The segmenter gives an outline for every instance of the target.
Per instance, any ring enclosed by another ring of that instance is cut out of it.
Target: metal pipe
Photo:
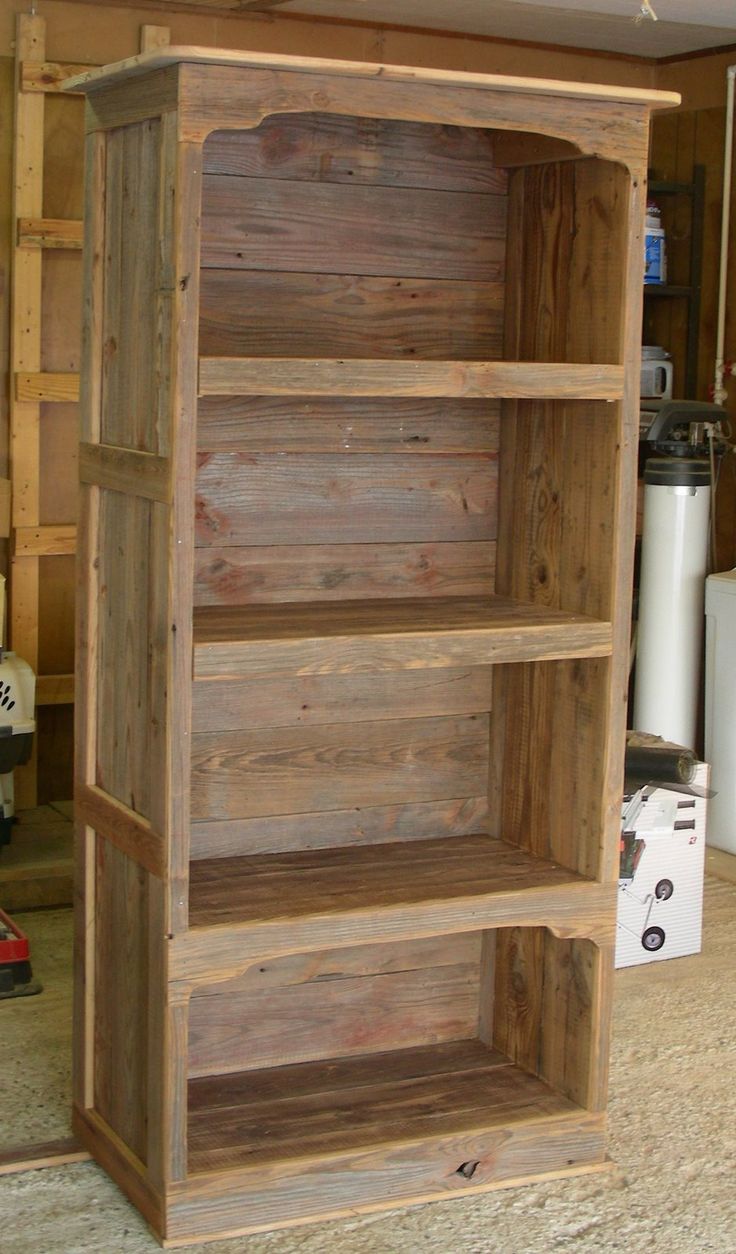
[[[736,73],[736,64],[727,68],[726,130],[724,144],[724,171],[718,303],[714,397],[715,404],[724,405],[727,399],[727,393],[724,387],[724,357],[728,261],[732,171],[732,159],[734,116],[734,104]]]

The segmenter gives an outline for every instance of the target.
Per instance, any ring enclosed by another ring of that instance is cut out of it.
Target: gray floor
[[[483,1196],[224,1242],[206,1248],[228,1254],[419,1254],[554,1254],[559,1251],[614,1254],[736,1254],[736,886],[709,879],[706,890],[706,935],[703,955],[617,973],[611,1084],[610,1150],[616,1165],[606,1174],[487,1194]],[[147,1254],[159,1247],[138,1215],[96,1165],[80,1165],[0,1178],[0,1245],[4,1254]],[[23,1018],[34,1003],[10,1003],[12,1016],[3,1018],[3,1120],[6,1128],[18,1095],[26,1105],[25,1126],[43,1129],[44,1136],[63,1130],[66,1083],[53,1039],[68,1040],[68,1014],[62,1011],[61,975],[69,920],[61,913],[35,916],[48,922],[37,929],[38,972],[46,979],[45,1005],[52,1021],[41,1035],[40,1065],[28,1047]]]

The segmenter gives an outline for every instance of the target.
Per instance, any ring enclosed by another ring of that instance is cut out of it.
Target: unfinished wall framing
[[[76,549],[77,467],[81,290],[83,106],[60,91],[62,81],[71,73],[86,67],[47,61],[45,17],[19,13],[16,34],[16,89],[13,146],[14,166],[12,215],[13,263],[11,314],[10,445],[12,546],[9,579],[9,645],[31,665],[37,675],[42,798],[59,799],[56,789],[69,769],[72,734],[70,714],[64,715],[74,702],[74,556]],[[16,798],[19,808],[36,805],[38,760],[35,750],[31,763],[17,771]],[[141,27],[141,51],[168,43],[166,27]]]
[[[649,109],[675,99],[649,92],[192,49],[149,55],[77,82],[88,95],[86,248],[76,803],[80,868],[74,1128],[169,1245],[490,1188],[518,1180],[599,1168],[605,1161],[604,1123],[635,490],[643,212]]]

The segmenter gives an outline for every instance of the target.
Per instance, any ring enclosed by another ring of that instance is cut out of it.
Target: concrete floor
[[[611,1081],[610,1152],[616,1165],[607,1173],[280,1232],[190,1248],[232,1254],[512,1254],[601,1254],[736,1254],[736,886],[710,878],[706,882],[706,929],[703,955],[617,972]],[[42,999],[0,1004],[3,1047],[2,1142],[10,1130],[49,1139],[66,1131],[68,1008],[68,911],[25,917],[37,934],[34,958],[46,988]],[[0,1246],[5,1254],[151,1254],[158,1246],[141,1219],[99,1168],[86,1163],[0,1178]]]

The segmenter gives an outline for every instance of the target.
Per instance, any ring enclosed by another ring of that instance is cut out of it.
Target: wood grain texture
[[[430,838],[442,834],[447,836],[466,835],[484,829],[489,818],[486,795],[481,797],[454,799],[448,801],[368,807],[294,815],[273,815],[258,819],[193,822],[191,834],[191,855],[193,859],[222,858],[255,854],[382,843]]]
[[[130,859],[159,878],[164,876],[166,868],[163,841],[160,835],[153,830],[151,824],[142,819],[132,810],[94,786],[79,783],[75,797],[75,816],[78,822],[96,830],[99,839],[109,840]]]
[[[97,836],[95,910],[96,952],[94,1006],[95,1019],[94,1107],[126,1146],[144,1163],[147,1156],[147,1132],[148,1072],[146,1020],[146,997],[148,986],[148,873],[107,841]]]
[[[236,1236],[306,1223],[390,1209],[397,1206],[468,1196],[503,1187],[527,1185],[607,1169],[604,1128],[601,1117],[582,1113],[572,1120],[567,1114],[556,1120],[548,1109],[538,1122],[528,1110],[529,1122],[487,1131],[476,1129],[429,1138],[426,1142],[398,1143],[390,1149],[391,1172],[386,1175],[387,1147],[335,1156],[323,1164],[281,1163],[259,1171],[257,1186],[252,1169],[224,1173],[223,1188],[214,1188],[214,1173],[196,1178],[169,1200],[168,1213],[169,1246],[182,1244],[182,1236],[195,1230],[197,1239]],[[347,1205],[343,1190],[334,1187],[336,1175],[350,1177],[353,1200]],[[479,1163],[473,1175],[479,1183],[468,1183],[460,1168],[469,1163]],[[476,1122],[484,1121],[480,1110]]]
[[[206,174],[274,178],[302,181],[427,188],[433,190],[505,193],[507,175],[493,163],[494,141],[488,130],[442,126],[429,127],[420,123],[387,121],[380,119],[297,114],[293,116],[276,115],[268,118],[254,131],[215,131],[203,145],[203,167]]]
[[[329,1064],[309,1063],[290,1072],[292,1099],[286,1105],[274,1089],[275,1076],[272,1068],[253,1078],[248,1092],[245,1074],[193,1081],[190,1085],[192,1096],[191,1144],[196,1173],[216,1165],[247,1166],[251,1155],[261,1151],[264,1165],[324,1152],[343,1152],[351,1147],[379,1145],[397,1134],[392,1125],[402,1123],[401,1139],[410,1143],[422,1131],[430,1135],[473,1126],[473,1116],[507,1125],[573,1109],[538,1080],[509,1065],[502,1055],[468,1038],[449,1044],[387,1052],[380,1064],[365,1051],[362,1057]]]
[[[14,551],[17,556],[57,556],[74,554],[76,549],[77,529],[75,525],[49,525],[42,526],[16,527],[14,535]]]
[[[23,398],[17,390],[18,375],[36,375],[42,368],[42,328],[41,324],[42,262],[40,251],[15,247],[12,256],[9,370],[10,374],[9,439],[11,487],[11,521],[13,526],[37,527],[40,522],[40,406],[35,396]],[[43,212],[43,172],[44,98],[23,90],[22,62],[26,59],[45,56],[46,23],[44,17],[19,12],[15,21],[15,90],[12,144],[13,164],[10,216],[11,239],[16,242],[19,221],[26,217],[40,217]],[[39,669],[39,564],[34,556],[14,557],[10,568],[9,637],[11,647],[28,662],[35,674]],[[34,751],[28,764],[16,773],[16,804],[36,805],[36,755]]]
[[[72,1136],[49,1142],[22,1144],[0,1152],[0,1176],[53,1166],[60,1166],[89,1160],[89,1153]]]
[[[214,1005],[230,994],[261,993],[268,989],[282,989],[348,978],[372,977],[462,965],[478,967],[481,950],[481,933],[469,933],[423,938],[400,944],[361,945],[349,948],[325,949],[303,953],[297,953],[255,964],[233,980],[198,988],[193,995],[191,1005],[196,1001],[201,1009],[207,1004]],[[260,1077],[252,1076],[253,1081],[258,1084]]]
[[[110,80],[121,83],[146,75],[152,70],[181,63],[195,67],[198,71],[187,80],[190,107],[196,103],[195,85],[207,77],[209,66],[212,80],[219,83],[224,79],[213,71],[225,68],[239,69],[242,73],[228,77],[245,84],[258,76],[243,75],[242,71],[267,69],[284,71],[284,81],[288,81],[288,72],[293,71],[319,76],[328,72],[337,77],[414,85],[454,86],[459,89],[474,86],[511,96],[520,113],[531,108],[528,96],[539,96],[541,109],[552,109],[558,97],[566,100],[571,116],[587,115],[590,105],[602,101],[647,106],[652,109],[676,106],[680,101],[678,93],[648,89],[565,82],[519,76],[498,75],[449,70],[257,52],[243,52],[217,48],[173,46],[164,50],[151,51],[99,68],[87,69],[71,87],[93,94],[105,89]],[[573,102],[586,102],[583,107],[575,111]],[[348,116],[361,117],[359,110],[353,109]]]
[[[501,357],[503,282],[474,282],[454,278],[390,277],[335,271],[340,259],[335,259],[326,272],[310,273],[263,270],[203,269],[199,352],[204,356],[392,358],[396,359],[492,359]]]
[[[258,731],[201,732],[192,736],[192,817],[194,821],[257,817],[273,813],[275,795],[282,813],[297,813],[390,803],[429,801],[479,794],[487,767],[488,719],[472,715],[458,718],[400,719],[389,722],[325,725],[320,727],[282,728]]]
[[[93,581],[101,628],[86,660],[96,678],[96,742],[82,746],[83,770],[164,838],[167,876],[157,879],[98,837],[93,1017],[81,1026],[98,1059],[79,1083],[98,1110],[81,1119],[97,1151],[170,1243],[467,1191],[602,1162],[611,951],[615,928],[613,793],[624,643],[625,524],[632,466],[634,325],[639,319],[641,195],[650,95],[281,58],[156,50],[118,72],[88,79],[88,127],[107,133],[103,314],[92,407],[84,440],[133,452],[84,487],[86,523],[101,502],[101,559]],[[484,155],[497,130],[552,139],[556,158],[504,175]],[[136,454],[170,461],[171,502],[136,494]],[[502,533],[496,543],[496,399],[501,399]],[[487,578],[496,559],[500,596],[437,595]],[[191,647],[196,433],[197,599]],[[200,342],[199,194],[205,182]],[[437,127],[468,123],[474,131],[455,139]],[[108,958],[119,928],[132,938]]]
[[[243,925],[327,913],[341,914],[371,906],[375,910],[474,895],[482,891],[489,895],[515,894],[520,897],[534,888],[589,886],[581,878],[547,861],[536,861],[507,843],[482,835],[337,850],[312,851],[246,859],[213,860],[196,863],[192,869],[192,927],[204,929],[227,924]],[[228,883],[228,894],[223,898],[222,883]]]
[[[268,115],[283,112],[313,112],[316,99],[322,111],[339,115],[387,118],[529,131],[557,136],[577,145],[582,151],[624,163],[646,163],[648,113],[652,98],[662,103],[668,94],[658,93],[647,99],[629,96],[625,102],[592,92],[582,109],[573,101],[580,85],[554,84],[551,92],[545,80],[521,79],[518,96],[511,92],[512,79],[472,75],[461,81],[454,72],[410,70],[411,95],[401,77],[401,67],[374,66],[367,75],[364,67],[354,65],[343,74],[335,64],[305,58],[284,67],[273,77],[273,59],[245,75],[236,66],[196,64],[190,50],[187,63],[179,70],[184,89],[181,105],[182,135],[190,140],[204,140],[213,129],[255,127]],[[99,98],[115,89],[102,83],[89,96],[96,108]],[[375,69],[381,80],[371,82]]]
[[[449,668],[426,671],[406,671],[391,675],[357,675],[303,676],[286,679],[199,680],[193,685],[193,716],[192,729],[194,733],[260,728],[311,726],[344,722],[360,722],[487,712],[492,705],[492,671],[490,667],[461,669]]]
[[[157,244],[160,198],[159,174],[161,122],[153,120],[121,128],[107,140],[105,250],[105,273],[103,327],[102,420],[101,437],[104,443],[162,455],[167,451],[158,428],[155,389],[158,336],[156,288],[159,271]]]
[[[93,484],[103,488],[166,503],[170,500],[171,490],[168,459],[130,449],[101,444],[82,443],[79,452],[79,473],[81,482]]]
[[[194,612],[194,678],[214,677],[396,670],[438,666],[475,665],[546,658],[604,656],[610,651],[610,626],[541,606],[512,602],[504,598],[469,598],[451,597],[354,601],[335,606],[317,603],[290,606],[200,607]]]
[[[21,82],[23,91],[31,93],[43,93],[67,91],[66,81],[73,76],[88,72],[89,66],[74,63],[24,59],[21,65]]]
[[[453,542],[448,543],[360,544],[209,546],[196,550],[194,561],[194,606],[315,601],[394,597],[481,596],[493,587],[495,542]]]
[[[344,360],[326,359],[314,360],[254,358],[204,357],[200,359],[199,395],[259,395],[417,397],[522,397],[617,400],[622,395],[623,369],[615,365],[562,365],[560,361],[541,364],[537,361],[474,362],[440,361]]]
[[[492,400],[349,399],[329,397],[321,398],[200,397],[197,412],[197,440],[201,452],[226,451],[261,453],[316,453],[320,454],[395,453],[496,452],[499,439],[499,403]]]
[[[526,1069],[541,1076],[557,1090],[588,1109],[603,1110],[606,1099],[608,1033],[610,1029],[608,1003],[613,965],[605,946],[599,948],[586,939],[561,939],[542,929],[500,929],[497,935],[498,966],[496,970],[494,1022],[492,1044]]]
[[[410,460],[401,455],[359,456],[300,455],[296,456],[203,452],[198,455],[196,490],[196,544],[200,546],[310,544],[354,543],[492,540],[495,536],[496,466],[492,455],[441,456]]]
[[[316,913],[291,914],[289,918],[248,922],[241,919],[193,929],[172,939],[170,947],[170,978],[177,995],[186,995],[193,987],[234,977],[261,958],[320,948],[391,942],[487,928],[518,926],[528,928],[545,926],[561,938],[582,937],[610,947],[616,930],[613,915],[616,894],[612,886],[581,880],[546,882],[547,864],[531,861],[523,884],[504,888],[491,876],[485,880],[477,869],[466,867],[460,892],[452,892],[458,881],[451,875],[449,884],[435,861],[434,882],[416,882],[406,892],[416,900],[401,903],[402,888],[393,884],[396,901],[382,905],[362,892],[359,903],[353,909],[329,909]],[[211,893],[214,909],[219,909],[231,884],[224,882]],[[302,895],[302,909],[309,906]],[[197,874],[203,863],[195,863]]]
[[[193,997],[190,1011],[189,1076],[211,1075],[341,1057],[462,1039],[473,1034],[477,1020],[478,962],[414,969],[409,945],[405,969],[373,975],[325,975],[320,981],[239,993],[224,985],[220,997]]]
[[[544,603],[612,616],[627,592],[619,571],[627,532],[617,508],[617,467],[625,449],[625,475],[630,473],[631,446],[623,438],[620,407],[521,402],[502,424],[499,526],[504,535],[502,561],[497,565],[496,589]],[[593,160],[519,171],[511,181],[510,229],[515,259],[511,289],[515,294],[506,313],[509,351],[556,358],[569,351],[582,358],[616,360],[624,354],[623,322],[628,181],[625,173]],[[598,874],[600,845],[593,835],[604,823],[601,801],[606,759],[610,672],[603,666],[521,669],[501,678],[509,687],[505,698],[506,746],[516,782],[507,790],[497,777],[492,784],[501,805],[503,830],[523,832],[529,847],[549,854],[588,874]],[[583,736],[590,749],[583,759],[590,765],[575,791],[575,819],[571,822],[566,798],[574,772],[581,770],[579,751]],[[609,410],[598,440],[590,441],[590,418]],[[556,276],[560,263],[576,283],[569,288],[557,286]],[[517,776],[519,763],[533,758],[541,768],[528,778],[526,768]],[[590,257],[601,248],[607,262],[593,273]],[[606,311],[599,319],[594,314],[596,292]],[[583,305],[573,297],[585,275]],[[492,758],[497,765],[503,759],[499,740]],[[536,224],[537,239],[533,242],[526,215]],[[517,787],[521,777],[533,779],[530,787]],[[539,743],[551,746],[539,761]]]
[[[97,773],[93,783],[143,817],[150,818],[152,802],[151,764],[147,746],[151,705],[155,697],[151,687],[148,620],[151,592],[148,569],[153,504],[139,497],[128,497],[116,492],[103,492],[100,509],[99,614],[96,684]]]
[[[72,372],[58,372],[48,371],[28,372],[18,371],[15,376],[15,393],[17,401],[34,402],[56,402],[63,403],[77,401],[79,397],[79,374]]]
[[[66,220],[47,218],[38,218],[24,217],[18,221],[18,244],[28,248],[65,249],[79,250],[82,246],[82,229],[83,225],[81,220]]]
[[[203,176],[202,263],[205,268],[283,270],[442,279],[465,279],[492,282],[503,278],[505,222],[505,197],[493,195],[400,188],[299,183],[297,197],[290,181],[265,179],[249,180],[222,175]]]

